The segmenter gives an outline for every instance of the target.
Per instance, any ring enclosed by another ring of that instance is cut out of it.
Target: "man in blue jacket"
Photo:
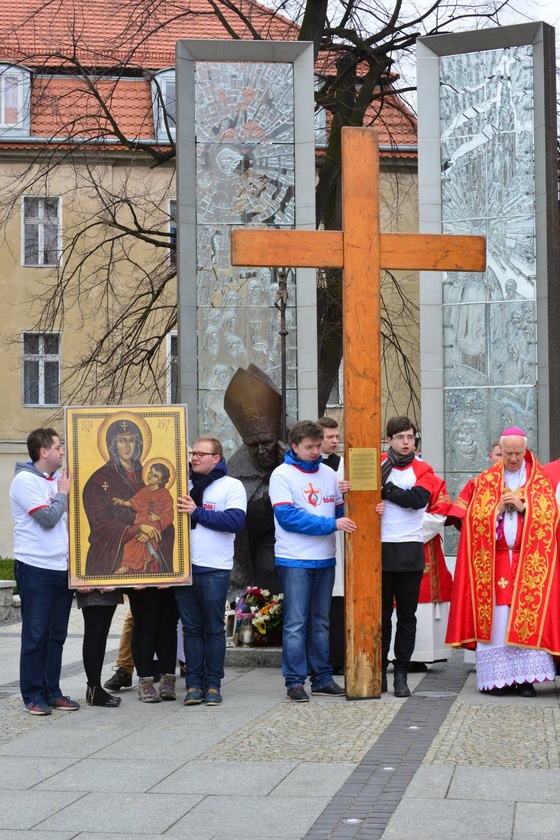
[[[343,515],[344,507],[335,472],[322,463],[321,448],[324,429],[313,421],[299,421],[293,426],[290,436],[290,449],[286,454],[284,463],[274,470],[270,480],[269,491],[275,517],[275,559],[284,593],[284,618],[282,668],[289,700],[308,703],[309,697],[304,688],[306,677],[310,673],[312,695],[344,696],[346,691],[333,680],[333,672],[329,662],[329,612],[335,575],[336,553],[335,535],[338,530],[354,532],[357,524]]]

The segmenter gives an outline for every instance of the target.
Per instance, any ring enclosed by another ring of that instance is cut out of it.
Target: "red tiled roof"
[[[88,68],[110,68],[118,64],[157,70],[174,65],[175,42],[180,38],[227,39],[234,33],[241,38],[253,38],[254,34],[234,10],[218,3],[223,20],[217,15],[211,0],[163,0],[151,3],[134,0],[18,0],[0,0],[0,40],[3,59],[38,67],[72,66],[68,58],[73,55]],[[297,39],[298,28],[292,22],[252,0],[236,0],[235,5],[261,37],[267,39]]]
[[[32,117],[31,132],[32,136],[52,137],[61,136],[83,137],[92,136],[97,139],[116,136],[114,129],[103,112],[100,104],[85,82],[75,77],[53,77],[40,76],[35,80],[32,90],[31,111]],[[116,115],[120,131],[127,139],[149,139],[154,137],[154,126],[150,85],[145,79],[102,79],[97,82],[96,89],[111,113]]]
[[[174,65],[176,41],[180,38],[229,39],[234,31],[241,38],[296,39],[299,31],[294,23],[253,0],[239,0],[222,6],[220,0],[143,0],[57,0],[0,0],[0,61],[12,61],[39,71],[32,85],[32,136],[115,136],[113,131],[92,94],[75,74],[82,65],[90,72],[114,71],[118,79],[101,78],[97,83],[124,135],[132,139],[154,138],[154,131],[150,84],[138,78],[141,70],[161,70]],[[389,88],[384,100],[381,117],[375,121],[381,144],[416,145],[416,120],[404,104]],[[336,56],[332,53],[321,53],[318,65],[327,76]],[[371,124],[379,111],[375,101],[368,110],[364,124]],[[242,21],[235,8],[249,20],[249,26]],[[223,13],[223,19],[216,15],[215,2]]]

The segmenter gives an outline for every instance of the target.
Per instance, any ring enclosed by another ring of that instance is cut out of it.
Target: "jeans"
[[[284,596],[283,606],[284,612],[282,667],[286,687],[289,689],[297,685],[304,685],[308,672],[310,673],[312,688],[319,689],[333,681],[333,672],[329,662],[329,614],[336,567],[313,569],[283,566],[277,566]]]
[[[395,663],[395,672],[407,672],[409,663],[414,650],[416,633],[416,614],[423,571],[399,572],[382,571],[382,666],[386,671],[392,632],[392,623],[393,603],[396,604],[397,621],[394,647]]]
[[[219,689],[224,675],[224,666],[226,646],[225,631],[225,605],[229,588],[231,571],[227,570],[217,570],[212,572],[194,573],[192,586],[179,586],[175,588],[175,595],[183,627],[187,689],[193,687],[205,689],[214,688]]]
[[[68,587],[68,572],[38,568],[15,560],[14,569],[21,602],[22,627],[20,665],[20,690],[25,704],[40,701],[48,703],[62,696],[59,683],[62,665],[62,651],[66,638],[73,593]]]

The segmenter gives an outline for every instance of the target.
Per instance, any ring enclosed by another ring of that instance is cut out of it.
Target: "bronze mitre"
[[[272,379],[255,365],[251,363],[247,369],[239,368],[231,379],[224,396],[224,408],[245,443],[251,443],[256,438],[259,443],[263,433],[268,433],[275,439],[279,438],[281,424],[282,404],[282,397]]]

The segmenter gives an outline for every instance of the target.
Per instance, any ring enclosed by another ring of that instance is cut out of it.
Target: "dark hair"
[[[159,483],[159,488],[165,487],[170,478],[170,470],[165,464],[161,463],[154,463],[150,465],[150,470],[156,470],[161,473],[162,477]]]
[[[28,435],[27,442],[27,447],[29,455],[33,463],[37,463],[40,458],[40,451],[42,448],[49,449],[52,447],[55,437],[59,437],[57,431],[50,427],[46,428],[39,428],[34,430]]]
[[[316,421],[318,425],[324,429],[328,428],[333,429],[339,429],[339,424],[334,418],[327,416],[323,416]]]
[[[393,438],[396,434],[404,432],[411,428],[416,439],[417,431],[416,427],[407,416],[395,416],[388,419],[386,432],[387,438]]]
[[[213,450],[213,454],[223,457],[223,447],[221,441],[216,437],[212,435],[201,435],[195,439],[193,446],[200,441],[205,441],[211,444]]]
[[[322,440],[324,435],[322,426],[316,422],[307,420],[303,420],[295,423],[290,432],[289,443],[298,445],[304,438],[309,438],[313,440]]]

